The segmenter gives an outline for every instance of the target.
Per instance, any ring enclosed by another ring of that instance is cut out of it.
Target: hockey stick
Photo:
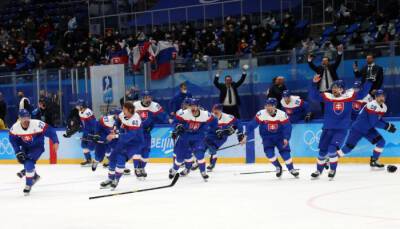
[[[216,151],[219,151],[234,147],[241,145],[241,143],[237,143],[237,144],[232,145],[221,148],[220,148]],[[252,139],[246,142],[246,143],[250,142],[254,142],[254,139]]]
[[[82,140],[83,141],[96,143],[101,144],[107,144],[103,141],[95,141],[90,139],[82,138],[75,138],[78,140]]]
[[[144,189],[140,189],[131,191],[116,193],[104,195],[95,196],[91,197],[89,197],[89,200],[102,198],[116,196],[135,193],[141,192],[150,191],[161,189],[169,188],[174,186],[177,182],[179,178],[179,173],[177,173],[174,177],[171,183],[168,185],[156,187]]]
[[[243,172],[238,174],[241,175],[246,175],[257,174],[268,173],[277,172],[275,171],[256,171],[254,172]],[[282,170],[282,172],[286,172],[288,170]],[[293,170],[297,170],[297,171],[301,169],[295,169]]]

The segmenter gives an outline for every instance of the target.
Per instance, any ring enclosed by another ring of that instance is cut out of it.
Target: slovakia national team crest
[[[148,117],[148,112],[146,111],[143,111],[139,112],[140,117],[143,119],[147,119]]]
[[[352,105],[353,110],[358,111],[362,110],[361,109],[361,105],[362,106],[360,103],[356,102],[355,101]]]
[[[107,104],[109,104],[113,102],[113,86],[112,77],[110,76],[104,76],[102,80],[103,98],[103,102]]]
[[[336,114],[338,114],[338,115],[343,113],[344,109],[344,102],[334,102],[333,105],[333,109]]]
[[[33,138],[31,135],[26,135],[21,137],[24,142],[28,143],[32,142]]]
[[[268,131],[271,132],[277,132],[279,125],[276,123],[268,123],[267,127],[268,125]]]
[[[199,129],[200,125],[200,123],[196,122],[190,122],[189,125],[189,129],[194,130],[195,130]]]

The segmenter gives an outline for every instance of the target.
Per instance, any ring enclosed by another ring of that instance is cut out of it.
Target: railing
[[[177,91],[180,83],[186,82],[190,91],[195,97],[200,99],[203,106],[209,109],[214,104],[218,102],[218,92],[212,82],[216,71],[222,71],[222,75],[232,75],[234,80],[238,80],[241,74],[240,65],[249,64],[248,76],[244,84],[239,88],[239,92],[244,102],[241,107],[242,118],[248,119],[252,117],[259,108],[263,106],[263,102],[266,98],[265,94],[274,77],[280,75],[286,77],[286,86],[295,93],[307,98],[307,89],[314,74],[307,64],[305,55],[295,49],[289,52],[241,56],[205,57],[195,61],[185,61],[179,58],[172,63],[172,72],[170,76],[162,80],[151,80],[151,63],[144,64],[141,72],[133,72],[128,64],[125,69],[125,88],[119,88],[124,91],[134,86],[142,90],[150,90],[157,101],[169,112],[169,102]],[[16,118],[18,100],[16,96],[18,91],[23,91],[35,107],[38,102],[39,98],[46,97],[52,101],[56,126],[63,126],[69,112],[78,98],[85,98],[91,105],[91,76],[88,68],[74,68],[72,69],[48,69],[34,70],[29,73],[3,73],[0,77],[0,90],[8,105],[8,113],[6,121],[10,125]],[[365,55],[371,52],[375,54],[377,63],[384,67],[385,82],[384,87],[388,94],[389,116],[400,116],[400,107],[395,100],[399,95],[400,83],[400,44],[393,42],[389,44],[381,44],[367,49],[357,48],[353,50],[345,50],[342,62],[339,67],[338,74],[350,87],[354,81],[352,66],[354,60],[358,60],[360,67],[364,64]],[[319,64],[321,58],[325,53],[315,53],[315,63]],[[313,108],[318,117],[319,107],[317,103]]]

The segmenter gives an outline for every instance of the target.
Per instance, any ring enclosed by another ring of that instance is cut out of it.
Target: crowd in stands
[[[289,13],[285,13],[281,22],[273,14],[265,13],[262,20],[252,21],[250,16],[226,17],[222,26],[218,26],[212,21],[208,21],[202,28],[194,27],[191,23],[176,25],[172,25],[170,31],[165,31],[156,26],[149,32],[138,31],[137,34],[123,35],[113,30],[107,30],[104,36],[93,35],[88,33],[87,18],[82,16],[85,10],[82,5],[66,5],[62,7],[54,3],[52,4],[39,4],[36,8],[32,6],[28,9],[23,5],[16,9],[16,13],[2,15],[0,23],[0,72],[21,71],[28,71],[35,68],[41,69],[48,68],[65,68],[127,62],[134,47],[148,40],[168,40],[172,42],[178,51],[178,59],[192,61],[201,61],[203,56],[240,55],[288,50],[298,48],[300,54],[306,55],[311,52],[322,51],[328,55],[336,52],[335,47],[340,43],[345,44],[347,51],[352,45],[365,44],[376,42],[385,42],[397,39],[400,32],[400,22],[397,14],[381,12],[377,12],[369,3],[355,9],[351,9],[342,4],[338,9],[329,8],[325,11],[335,13],[335,24],[325,28],[321,37],[317,39],[310,38],[307,21],[296,21],[293,15]],[[397,1],[391,5],[391,13],[398,9]]]

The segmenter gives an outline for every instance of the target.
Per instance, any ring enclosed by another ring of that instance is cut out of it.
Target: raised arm
[[[316,101],[323,102],[323,99],[319,90],[318,89],[318,81],[319,83],[321,79],[320,75],[315,75],[312,82],[311,86],[309,88],[309,98]]]
[[[318,71],[318,67],[313,63],[313,59],[311,55],[309,55],[307,61],[307,62],[309,66],[314,72],[319,73]]]
[[[356,99],[358,100],[362,99],[366,96],[367,96],[372,86],[372,82],[368,81],[366,81],[363,85],[361,90],[357,93],[356,94]]]
[[[339,66],[341,62],[342,58],[343,50],[343,45],[339,45],[337,48],[338,52],[334,63],[333,66],[333,67],[335,70],[336,72],[336,70]]]
[[[220,74],[218,73],[217,73],[214,78],[214,81],[213,82],[215,86],[216,87],[220,90],[222,90],[223,86],[224,85],[219,83],[219,78]]]

